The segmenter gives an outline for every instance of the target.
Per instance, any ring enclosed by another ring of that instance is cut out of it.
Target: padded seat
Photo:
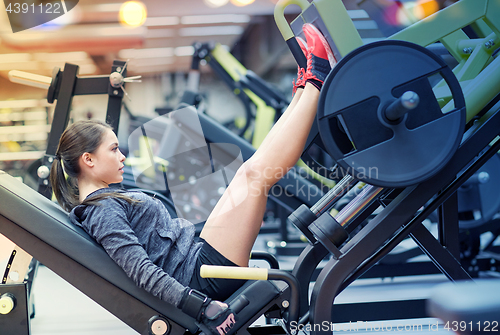
[[[500,330],[500,279],[481,279],[474,282],[469,281],[456,283],[448,283],[437,286],[431,293],[431,297],[427,303],[427,309],[430,315],[439,318],[444,321],[446,326],[458,333],[466,334],[489,333]]]
[[[186,328],[193,333],[198,330],[194,320],[175,307],[155,297],[135,284],[125,273],[87,233],[70,222],[68,214],[55,203],[47,199],[31,188],[4,172],[0,170],[0,232],[56,273],[140,333],[147,334],[147,321],[157,314],[168,318],[172,327],[171,333],[183,334]],[[249,306],[242,311],[247,316],[241,318],[242,322],[253,313],[268,304],[282,292],[271,282],[264,281],[255,283],[249,282],[241,290],[245,290],[254,285],[258,298],[253,301],[254,307]],[[234,299],[234,294],[230,299]]]

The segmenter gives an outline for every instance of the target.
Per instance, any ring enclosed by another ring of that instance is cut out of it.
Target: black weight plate
[[[342,168],[359,179],[375,186],[395,188],[408,186],[424,181],[439,171],[449,160],[456,150],[461,140],[465,125],[465,101],[458,81],[449,67],[439,58],[424,48],[410,42],[386,40],[369,44],[355,50],[342,59],[326,78],[320,97],[317,116],[320,136],[327,151]],[[406,114],[400,122],[391,122],[384,117],[385,108],[407,91],[414,91],[420,96],[420,102],[417,107]],[[437,74],[441,75],[449,86],[456,108],[443,115],[428,78]]]

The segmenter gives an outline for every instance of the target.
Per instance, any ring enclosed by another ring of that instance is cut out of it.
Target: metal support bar
[[[366,207],[374,201],[379,194],[384,188],[376,187],[371,185],[367,185],[361,192],[335,216],[335,218],[343,228],[345,226],[353,219]]]
[[[353,186],[355,182],[355,178],[349,175],[341,180],[331,189],[315,204],[311,208],[311,212],[319,216],[327,210],[333,205]]]
[[[410,235],[417,244],[429,257],[432,261],[440,270],[444,274],[452,281],[461,280],[470,280],[471,278],[469,274],[462,268],[460,262],[451,254],[449,250],[441,245],[421,223],[415,226],[410,234]]]
[[[118,131],[119,122],[120,118],[122,101],[124,93],[123,89],[115,88],[108,84],[108,96],[109,94],[108,102],[106,118],[106,122],[112,127],[114,132],[117,133]],[[127,68],[123,68],[127,62],[114,60],[112,68],[111,73],[117,72],[121,72],[122,76],[126,77]]]
[[[266,261],[269,265],[271,269],[279,269],[279,263],[275,256],[274,255],[267,252],[259,251],[252,251],[250,257],[251,260],[262,260]]]
[[[70,114],[69,112],[71,107],[75,85],[76,85],[79,68],[80,66],[66,63],[60,79],[61,83],[59,93],[57,97],[57,103],[54,112],[53,120],[47,146],[46,155],[55,155],[59,141],[61,135],[65,129],[68,123]]]
[[[309,284],[312,280],[312,277],[318,265],[329,253],[329,252],[321,243],[317,242],[313,245],[308,244],[306,248],[302,252],[298,258],[292,271],[292,275],[296,277],[299,283],[300,294],[301,300],[300,299],[301,305],[299,311],[299,316],[302,316],[308,312],[309,306]]]
[[[407,225],[393,237],[391,239],[385,246],[368,259],[345,280],[341,287],[340,292],[344,289],[357,278],[358,278],[371,268],[381,259],[386,255],[404,239],[410,234],[414,226],[413,223],[420,223],[434,211],[452,194],[466,181],[483,165],[494,155],[500,150],[500,139],[486,152],[478,159],[450,185],[442,192],[421,212]],[[495,117],[499,117],[498,113]]]
[[[279,270],[271,269],[268,272],[268,280],[280,280],[285,282],[289,285],[290,293],[290,304],[288,308],[288,317],[287,321],[289,327],[291,322],[297,322],[299,318],[300,294],[300,285],[297,279],[291,274],[287,272]]]
[[[109,76],[105,76],[87,77],[81,77],[77,79],[76,85],[74,90],[73,95],[87,95],[104,94],[108,92],[109,82]]]
[[[56,152],[60,137],[67,126],[69,119],[75,84],[76,84],[79,66],[67,63],[59,80],[60,86],[55,109],[50,133],[48,139],[46,153],[42,161],[42,165],[50,167]],[[46,197],[50,199],[52,195],[52,190],[47,178],[40,178],[39,183],[38,192]]]
[[[458,196],[456,192],[445,201],[438,209],[438,235],[440,243],[451,253],[455,259],[460,259],[460,242],[458,238],[459,232],[458,203]]]
[[[396,245],[386,242],[395,232],[398,239],[402,239],[409,234],[416,224],[420,224],[426,216],[414,215],[418,210],[442,188],[471,161],[498,135],[500,127],[500,113],[496,112],[488,118],[480,128],[463,142],[448,164],[432,178],[416,186],[407,188],[378,215],[372,220],[343,248],[344,256],[338,260],[330,260],[318,277],[311,299],[311,323],[318,323],[331,318],[334,299],[342,289],[370,268],[364,264],[372,261],[374,255],[379,255],[382,248],[384,254]],[[438,196],[439,202],[433,204],[437,207],[455,192],[458,187],[466,180],[500,148],[500,141],[496,141],[486,153],[476,160],[474,164]],[[323,331],[312,331],[313,335],[330,333]]]

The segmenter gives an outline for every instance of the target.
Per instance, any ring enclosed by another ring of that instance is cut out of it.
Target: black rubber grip
[[[237,314],[242,310],[249,304],[249,300],[247,299],[245,295],[240,295],[232,304],[231,302],[230,308]]]
[[[307,65],[307,60],[301,48],[296,39],[297,38],[292,38],[286,41],[286,42],[288,46],[298,65],[302,68],[306,69]]]

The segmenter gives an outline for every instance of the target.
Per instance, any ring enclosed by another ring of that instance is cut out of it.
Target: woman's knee
[[[248,160],[240,167],[239,172],[247,178],[251,182],[260,184],[263,188],[268,188],[285,175],[287,171],[281,171],[280,169],[272,168],[261,160],[252,158]]]
[[[250,158],[249,160],[245,161],[242,165],[238,170],[237,175],[238,176],[245,178],[249,181],[258,181],[262,179],[264,174],[265,166],[260,162],[254,159]]]

